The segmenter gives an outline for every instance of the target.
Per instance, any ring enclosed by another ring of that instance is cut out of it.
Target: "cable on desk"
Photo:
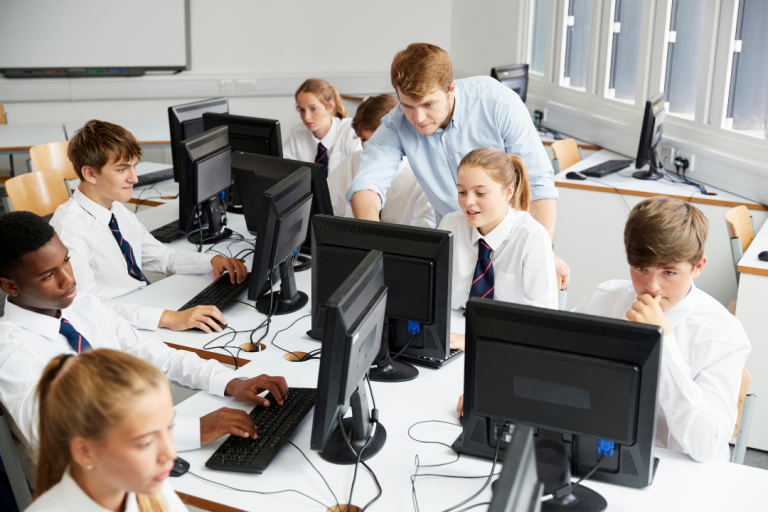
[[[501,439],[501,436],[498,436],[496,445],[494,458],[493,463],[491,470],[483,487],[474,494],[460,503],[454,506],[444,510],[443,512],[449,512],[454,510],[468,503],[474,499],[482,493],[489,485],[494,474],[495,467],[497,463]]]
[[[311,317],[311,312],[298,318],[287,327],[280,330],[275,333],[270,343],[273,346],[281,350],[286,353],[291,354],[295,357],[297,361],[301,362],[313,359],[319,359],[320,349],[312,350],[314,351],[308,352],[306,356],[300,357],[295,353],[282,347],[278,346],[275,342],[276,337],[281,333],[292,328],[297,322],[307,317]]]
[[[341,511],[341,507],[335,494],[325,478],[319,470],[315,466],[301,449],[295,444],[291,440],[287,441],[287,442],[299,451],[304,458],[323,480],[326,486],[329,490],[333,496],[337,506],[337,510]]]
[[[362,455],[369,445],[373,441],[378,424],[378,410],[374,407],[371,419],[374,424],[367,440],[362,449],[357,453],[352,446],[343,427],[343,418],[340,411],[338,417],[339,427],[341,430],[343,440],[352,453],[357,456],[352,484],[350,490],[348,505],[352,505],[353,492],[357,474],[358,467],[361,462]],[[363,461],[362,463],[372,476],[378,488],[378,492],[376,496],[364,506],[362,510],[366,509],[373,503],[381,497],[383,490],[375,474],[369,466]]]
[[[448,465],[455,463],[460,459],[461,454],[457,453],[456,459],[445,463],[426,465],[421,465],[418,453],[415,457],[414,461],[416,468],[414,474],[410,476],[412,489],[412,500],[415,512],[419,511],[417,496],[415,485],[416,479],[422,475],[418,474],[419,469],[423,467],[436,467]],[[413,440],[420,443],[429,444],[438,444],[446,447],[452,450],[452,447],[445,443],[437,441],[427,441],[414,438],[411,432],[412,428],[420,424],[429,423],[442,423],[462,428],[461,424],[458,424],[441,420],[425,420],[412,424],[407,431],[408,436]]]
[[[472,505],[471,505],[458,511],[458,512],[462,512],[476,508],[482,506],[488,506],[492,503],[490,502],[481,502],[483,503],[479,503]]]

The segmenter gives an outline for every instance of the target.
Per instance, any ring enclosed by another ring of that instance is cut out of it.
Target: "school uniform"
[[[439,229],[450,231],[454,234],[453,250],[452,309],[463,308],[470,297],[481,297],[554,309],[558,309],[558,297],[557,280],[551,239],[547,230],[528,213],[509,207],[506,216],[496,228],[486,235],[481,235],[478,230],[469,225],[462,211],[449,213],[441,221]]]
[[[154,330],[158,328],[163,309],[123,303],[113,299],[149,285],[143,271],[159,272],[167,275],[180,274],[203,274],[212,272],[211,261],[215,255],[186,251],[173,250],[155,239],[132,212],[119,202],[113,202],[111,208],[107,209],[88,198],[78,189],[68,201],[58,207],[50,222],[69,252],[70,259],[79,292],[95,294],[107,305],[129,321],[134,326],[141,329]]]
[[[132,327],[128,321],[100,302],[96,296],[79,292],[72,304],[60,312],[60,318],[39,314],[15,305],[6,298],[4,314],[0,319],[0,402],[10,415],[12,428],[36,460],[39,441],[37,404],[35,399],[36,387],[46,366],[54,357],[64,354],[76,354],[90,348],[104,348],[125,352],[151,363],[166,374],[169,380],[187,388],[205,390],[214,395],[224,397],[227,384],[236,377],[234,371],[213,360],[204,360],[190,352],[172,349],[161,341],[148,337]],[[174,437],[177,451],[200,448],[200,418],[177,416],[175,420]],[[76,347],[71,341],[71,328],[79,335]]]
[[[380,221],[404,225],[423,227],[434,229],[436,225],[436,216],[434,208],[432,207],[408,164],[407,159],[403,158],[398,171],[387,192],[388,201],[380,212]],[[328,178],[327,182],[335,215],[353,218],[352,208],[346,201],[346,193],[353,181],[358,169],[362,150],[354,152],[345,159]]]
[[[355,151],[363,148],[352,127],[352,118],[339,119],[333,115],[332,125],[327,134],[321,139],[317,139],[311,131],[302,123],[295,125],[283,147],[283,158],[308,162],[322,163],[327,166],[327,170],[329,177],[343,160]]]
[[[688,295],[664,314],[673,333],[663,337],[657,408],[656,446],[686,453],[697,462],[712,459],[729,460],[729,445],[737,419],[737,403],[741,382],[742,370],[751,348],[745,332],[739,321],[715,299],[692,284]],[[632,282],[625,280],[611,280],[600,285],[588,295],[574,311],[613,318],[623,318],[637,297]]]
[[[29,512],[105,512],[109,510],[100,506],[85,493],[69,474],[68,469],[62,477],[61,481],[52,487],[30,505],[25,511]],[[158,494],[166,508],[166,512],[187,512],[187,508],[173,490],[167,478]],[[125,504],[125,512],[138,512],[138,505],[135,493],[128,493]]]

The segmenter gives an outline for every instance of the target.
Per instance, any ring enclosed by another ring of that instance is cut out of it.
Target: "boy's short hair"
[[[406,49],[396,53],[391,66],[391,82],[396,91],[399,89],[406,96],[416,99],[421,99],[432,93],[437,88],[448,94],[453,78],[452,62],[447,52],[437,46],[425,43],[412,43]]]
[[[380,126],[382,117],[391,111],[397,105],[398,101],[394,96],[387,94],[381,94],[366,98],[358,107],[352,122],[352,126],[356,134],[360,137],[362,131],[375,131]]]
[[[114,158],[118,161],[125,159],[142,158],[143,150],[132,134],[121,126],[97,120],[90,120],[81,128],[77,130],[69,142],[67,153],[79,178],[83,181],[82,169],[85,165],[91,167],[98,172]]]
[[[15,211],[0,216],[0,240],[4,240],[0,246],[0,278],[13,279],[17,270],[23,266],[25,255],[36,251],[51,241],[55,234],[53,227],[43,218],[31,212],[21,211]]]
[[[624,239],[628,262],[631,266],[643,268],[652,267],[662,267],[686,261],[695,266],[704,255],[704,248],[708,232],[708,220],[700,210],[691,204],[665,196],[658,196],[641,201],[632,209],[625,227]]]

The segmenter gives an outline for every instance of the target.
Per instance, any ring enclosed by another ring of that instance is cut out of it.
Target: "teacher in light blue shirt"
[[[357,175],[347,193],[355,217],[370,220],[379,220],[379,211],[386,201],[386,194],[403,157],[407,157],[415,175],[438,216],[438,223],[444,215],[460,209],[457,198],[457,172],[460,161],[469,152],[478,148],[491,148],[522,157],[528,171],[533,201],[530,212],[554,238],[558,194],[554,182],[554,171],[526,108],[516,93],[490,77],[476,77],[454,80],[451,59],[445,51],[436,46],[424,43],[413,43],[394,57],[391,70],[392,83],[401,102],[382,119],[381,125],[365,145]],[[567,288],[569,267],[556,257],[557,270],[563,277],[562,288]]]

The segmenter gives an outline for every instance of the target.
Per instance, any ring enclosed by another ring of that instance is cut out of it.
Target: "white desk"
[[[141,120],[109,121],[115,124],[120,125],[133,134],[134,136],[141,145],[164,146],[170,146],[170,130],[168,120],[156,120]],[[81,121],[72,121],[64,123],[64,128],[67,139],[71,138],[75,132],[83,126],[87,120]]]
[[[166,203],[175,199],[179,192],[179,185],[171,178],[148,185],[135,186],[132,194],[133,202],[140,203],[149,206],[157,206]],[[140,162],[137,166],[137,176],[167,169],[173,167],[169,164],[148,162]]]
[[[55,123],[44,123],[40,124],[0,124],[0,154],[27,154],[30,148],[37,145],[66,140],[66,136],[61,124]],[[11,158],[11,176],[14,176],[14,169],[13,158]]]

